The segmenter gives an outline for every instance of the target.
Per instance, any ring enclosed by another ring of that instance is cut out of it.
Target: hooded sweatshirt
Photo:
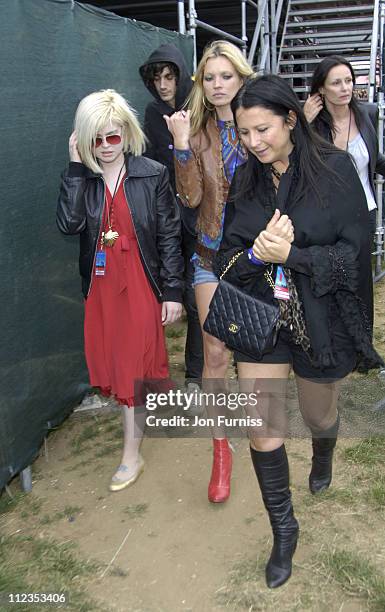
[[[147,105],[145,112],[144,129],[148,142],[144,155],[161,163],[167,167],[170,175],[170,182],[175,193],[175,178],[173,144],[173,139],[162,116],[171,115],[182,107],[192,87],[192,80],[181,51],[174,44],[162,44],[152,53],[144,64],[139,68],[139,72],[145,85],[155,100]],[[150,64],[160,62],[172,63],[177,66],[179,74],[176,92],[175,109],[161,99],[152,81],[147,83],[144,79],[144,68]],[[191,234],[195,234],[195,227],[197,210],[183,208],[181,212],[184,228]]]
[[[172,44],[164,44],[159,47],[150,55],[148,59],[139,69],[140,74],[146,87],[155,99],[146,106],[144,125],[144,130],[149,142],[146,151],[145,155],[163,164],[168,168],[172,185],[175,189],[175,178],[173,152],[173,140],[162,115],[171,115],[182,107],[192,87],[192,81],[183,56],[179,49]],[[145,67],[149,64],[163,62],[172,63],[177,66],[179,73],[176,94],[175,109],[161,99],[152,80],[148,83],[144,81],[143,75]]]

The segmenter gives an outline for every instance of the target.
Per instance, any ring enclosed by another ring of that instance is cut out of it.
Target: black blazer
[[[369,156],[369,180],[373,196],[376,200],[376,194],[374,182],[374,177],[376,173],[385,175],[385,156],[379,152],[378,144],[377,131],[378,105],[365,102],[358,102],[359,115],[358,117],[357,126],[366,145]],[[312,125],[319,134],[332,143],[332,134],[326,123],[322,119],[322,110],[320,114],[315,120]]]

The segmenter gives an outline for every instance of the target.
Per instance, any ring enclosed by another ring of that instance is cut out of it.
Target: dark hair
[[[330,71],[337,66],[343,65],[348,68],[351,74],[354,87],[356,83],[354,71],[352,66],[349,61],[342,56],[336,55],[332,55],[325,58],[318,64],[313,73],[311,84],[310,96],[319,92],[320,88],[323,87]],[[319,124],[324,122],[334,137],[336,136],[335,128],[332,116],[331,115],[325,105],[318,115],[314,122],[316,129]],[[360,129],[360,115],[357,101],[353,94],[349,106],[353,112],[358,129]]]
[[[146,84],[152,83],[156,77],[160,75],[164,68],[168,68],[172,74],[176,77],[176,81],[178,82],[179,76],[179,70],[176,64],[169,62],[156,62],[154,63],[150,63],[145,66],[142,71],[142,76]]]
[[[333,145],[324,140],[311,129],[306,119],[300,102],[295,93],[284,79],[275,75],[269,74],[248,79],[233,100],[231,106],[236,123],[236,111],[240,108],[248,109],[257,106],[268,110],[288,121],[290,111],[296,114],[296,122],[291,134],[292,139],[295,146],[298,163],[298,197],[310,188],[321,204],[321,200],[317,186],[317,178],[321,169],[333,179],[335,173],[325,164],[324,157],[329,153],[338,151]],[[254,155],[250,155],[240,183],[240,193],[236,197],[252,192],[258,179],[256,175],[262,170],[263,164],[256,163]]]

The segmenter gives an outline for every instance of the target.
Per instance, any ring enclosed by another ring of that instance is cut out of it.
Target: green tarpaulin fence
[[[152,51],[165,41],[177,45],[185,55],[188,66],[192,68],[193,46],[191,38],[146,24],[119,17],[105,11],[69,0],[0,0],[1,89],[0,156],[2,218],[0,239],[2,284],[2,316],[0,422],[0,489],[16,474],[29,464],[36,454],[47,431],[62,421],[85,392],[88,380],[83,353],[83,309],[77,265],[78,239],[61,237],[55,225],[55,213],[60,173],[68,162],[68,140],[76,107],[81,98],[93,91],[111,87],[126,96],[142,117],[149,96],[138,75],[138,68]]]

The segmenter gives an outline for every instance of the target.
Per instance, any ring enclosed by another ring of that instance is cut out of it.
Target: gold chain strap
[[[241,252],[236,253],[230,260],[225,269],[222,273],[219,278],[222,279],[223,277],[237,260],[243,253],[243,251],[239,251]]]
[[[245,251],[240,251],[233,256],[228,263],[225,269],[222,273],[219,278],[222,279],[224,276],[232,266],[243,253]],[[267,269],[264,273],[264,276],[270,287],[274,290],[275,286],[271,271]],[[271,266],[271,270],[272,268],[274,266]]]
[[[274,290],[275,286],[274,280],[273,279],[272,274],[270,270],[266,270],[264,274],[265,278],[267,281],[270,287]],[[271,266],[271,269],[273,269],[273,266]]]

